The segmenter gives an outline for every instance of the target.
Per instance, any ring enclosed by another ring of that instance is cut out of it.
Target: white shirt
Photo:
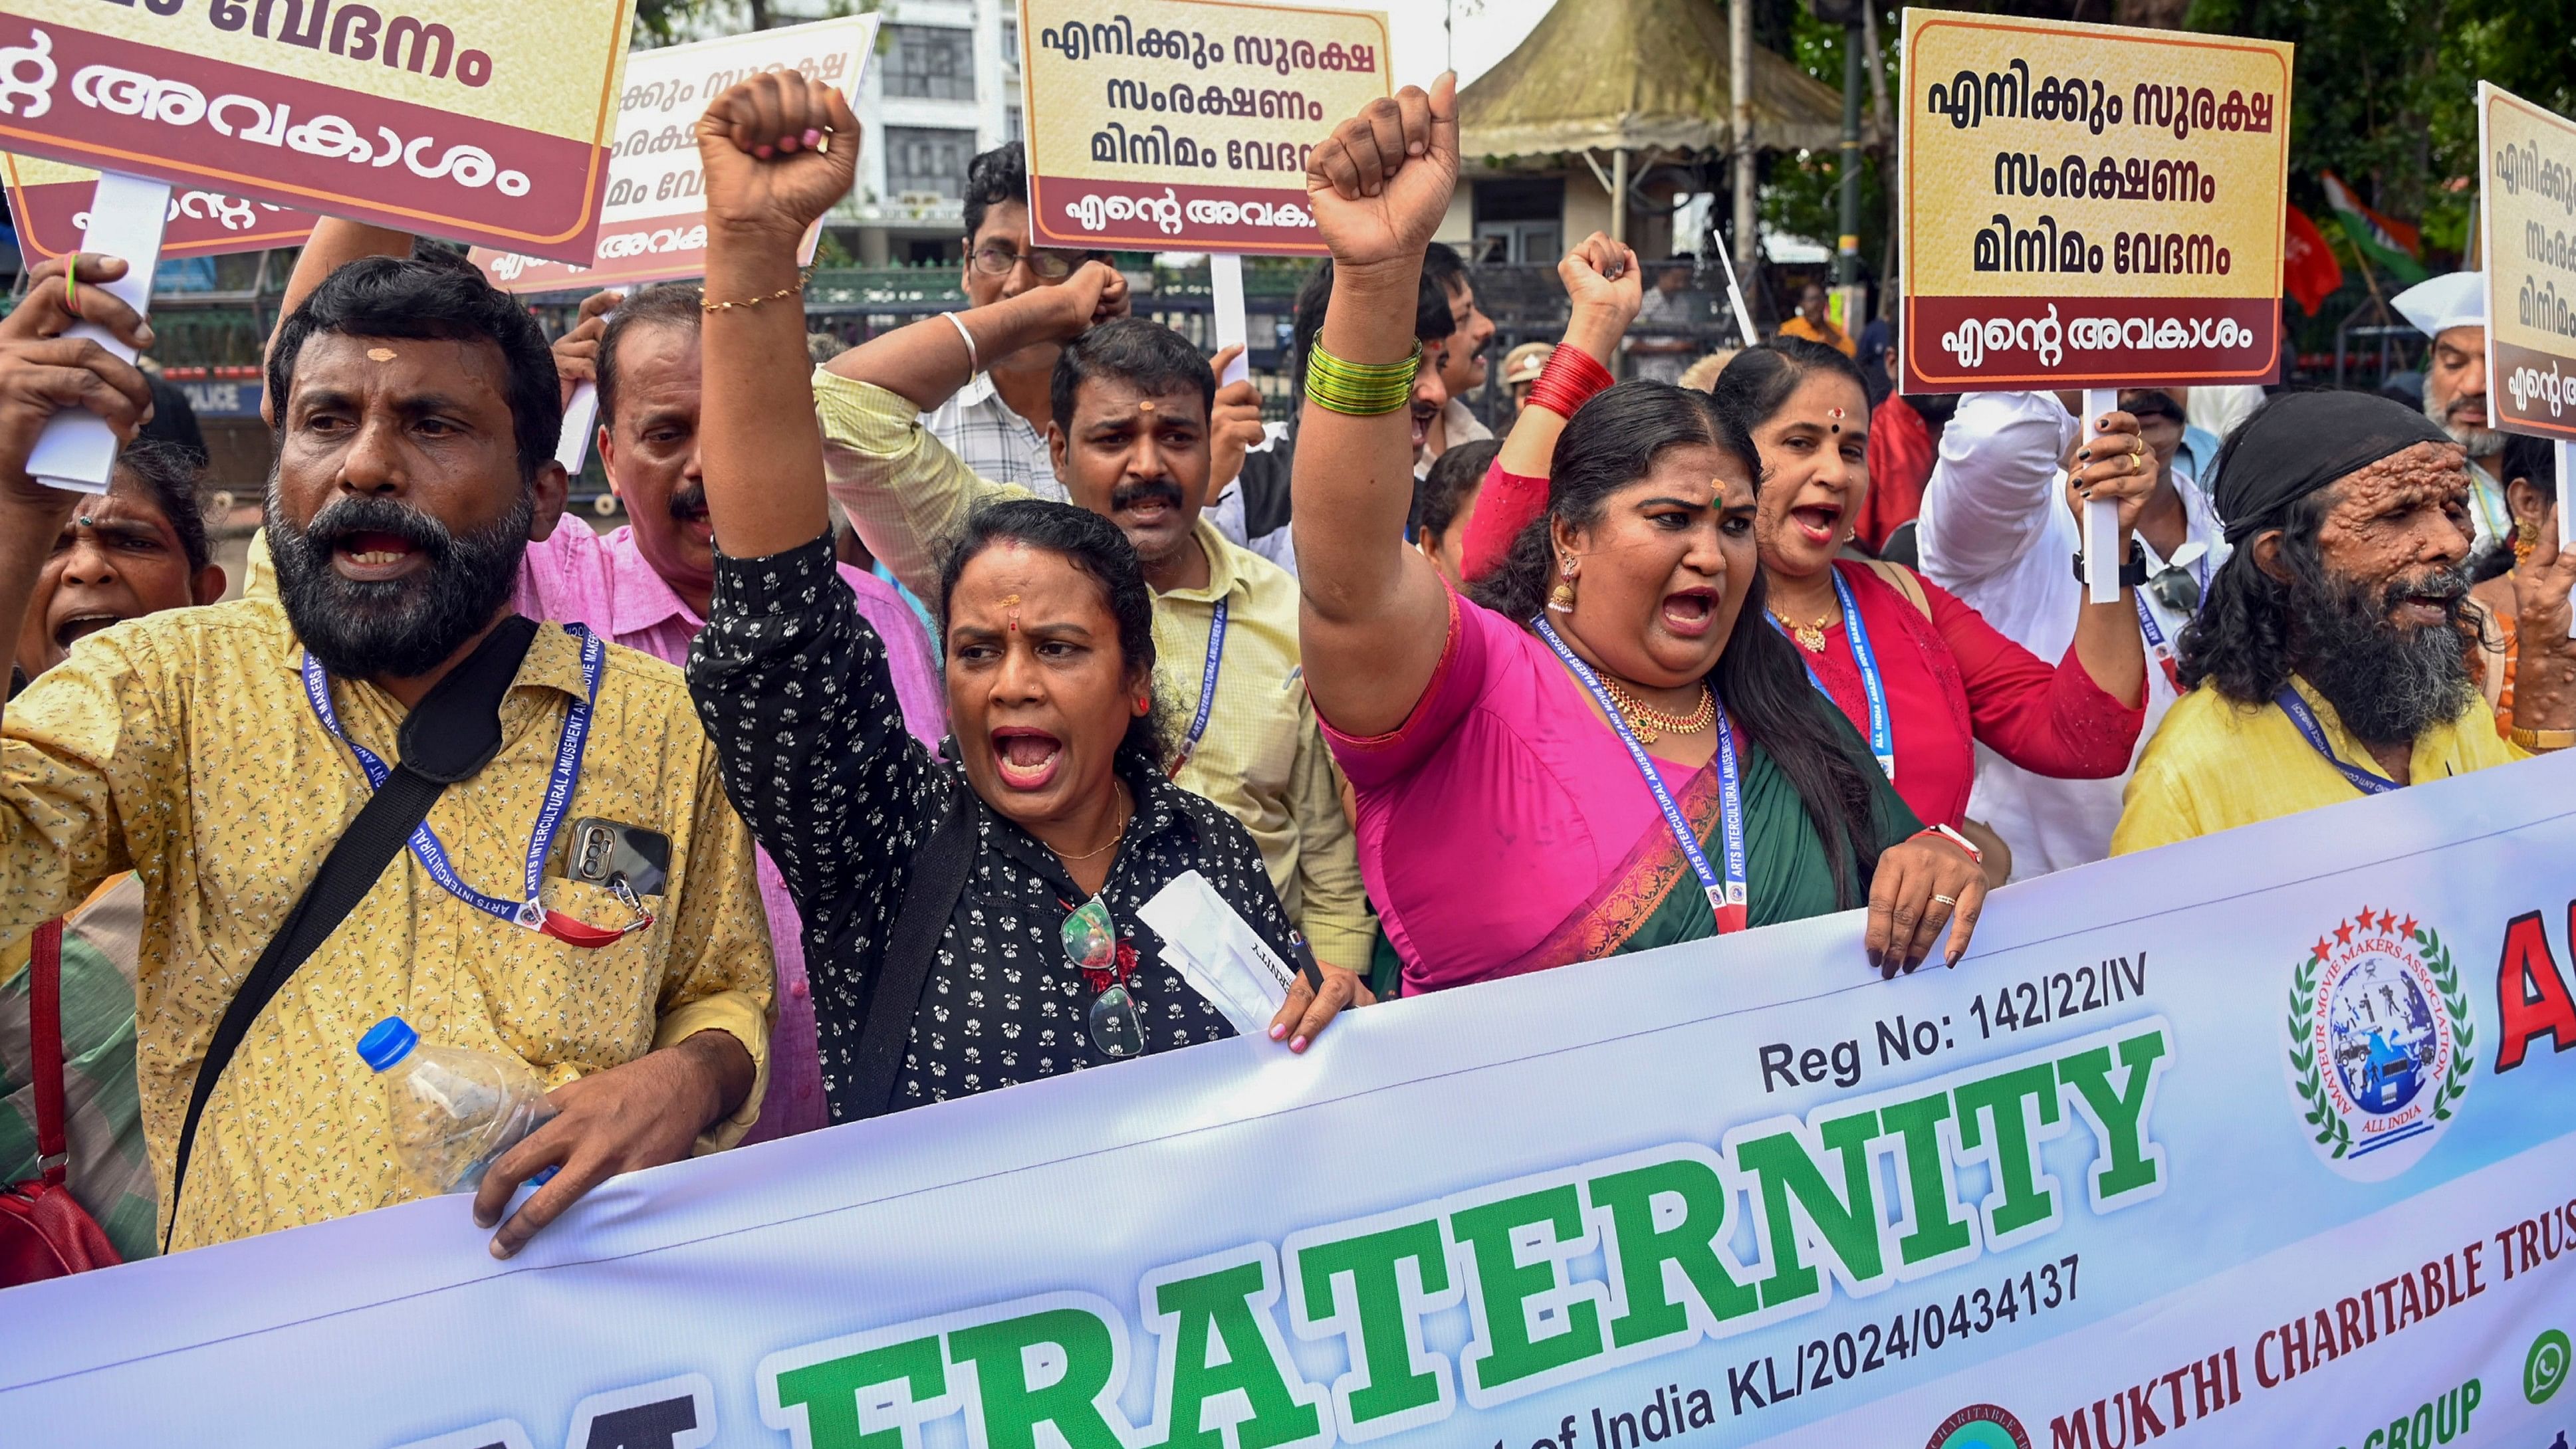
[[[1050,501],[1069,502],[1069,495],[1059,480],[1043,433],[1007,404],[986,372],[979,373],[938,408],[921,417],[925,429],[978,476],[994,482],[1020,487]]]
[[[2083,595],[2070,563],[2081,542],[2081,525],[2065,500],[2061,462],[2080,437],[2080,423],[2049,393],[1985,393],[1968,395],[1943,433],[1919,521],[1921,571],[1982,614],[1996,629],[2047,662],[2061,660],[2073,642]],[[2031,774],[1978,745],[1978,778],[1966,813],[2001,833],[2013,851],[2013,879],[2024,879],[2107,857],[2130,773],[2104,780],[2056,780]],[[2190,475],[2190,454],[2177,453],[2173,477],[2187,512],[2187,541],[2176,555],[2204,587],[2230,552],[2212,505]],[[2137,748],[2141,753],[2177,694],[2150,646],[2145,718]],[[2191,616],[2166,606],[2149,590],[2139,592],[2171,649]],[[2168,564],[2140,537],[2151,578]]]

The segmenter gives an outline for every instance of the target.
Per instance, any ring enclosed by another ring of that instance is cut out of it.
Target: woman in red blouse
[[[2114,604],[2088,605],[2070,588],[2080,618],[2074,645],[2054,667],[2000,634],[1970,607],[1902,566],[1838,556],[1867,497],[1868,406],[1857,366],[1831,349],[1792,339],[1746,349],[1731,362],[1712,391],[1746,423],[1763,458],[1755,529],[1774,622],[1798,646],[1813,679],[1870,745],[1907,803],[1926,823],[1964,823],[1980,742],[2033,773],[2069,778],[2109,778],[2127,768],[2143,721],[2144,655],[2128,588]],[[1546,495],[1545,478],[1519,472],[1591,393],[1608,384],[1608,346],[1592,345],[1604,325],[1583,326],[1587,310],[1615,315],[1617,283],[1634,277],[1634,265],[1596,247],[1594,238],[1561,263],[1578,311],[1530,403],[1486,482],[1465,550],[1469,578],[1491,567]],[[2091,496],[2119,500],[2121,557],[2155,478],[2133,419],[2117,413],[2077,457],[2082,469],[2069,482],[2070,507]],[[1532,419],[1555,424],[1521,437]]]

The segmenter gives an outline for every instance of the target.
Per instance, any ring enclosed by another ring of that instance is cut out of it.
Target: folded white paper
[[[1163,939],[1162,959],[1225,1016],[1237,1033],[1265,1037],[1270,1022],[1284,1002],[1295,969],[1276,954],[1198,871],[1184,872],[1139,909],[1138,915]]]
[[[126,275],[114,283],[86,283],[117,297],[139,313],[147,312],[172,190],[168,183],[107,171],[98,177],[81,250],[117,257],[129,263]],[[72,409],[52,416],[27,459],[27,472],[46,485],[72,491],[103,494],[109,485],[119,444],[109,424],[90,412]],[[123,361],[133,361],[134,351],[102,327],[79,322],[64,335],[95,342]]]

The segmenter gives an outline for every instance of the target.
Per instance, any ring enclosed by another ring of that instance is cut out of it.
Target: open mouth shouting
[[[52,637],[56,645],[67,650],[79,640],[123,621],[124,615],[102,611],[83,611],[69,615],[54,627]]]
[[[668,510],[678,529],[679,536],[686,542],[702,547],[712,547],[713,538],[703,486],[688,486],[675,491],[669,501]]]
[[[1431,423],[1441,413],[1439,408],[1416,403],[1410,406],[1408,416],[1411,446],[1417,451],[1425,445]]]
[[[1005,787],[1014,791],[1039,792],[1056,780],[1064,761],[1064,746],[1053,734],[1027,727],[1003,727],[992,730],[989,736],[998,777]]]
[[[1687,638],[1703,637],[1713,626],[1719,595],[1713,588],[1694,588],[1669,594],[1661,602],[1661,620],[1670,633]]]
[[[429,563],[428,553],[409,538],[383,531],[363,530],[346,533],[332,543],[332,558],[335,571],[345,578],[363,582],[383,581],[402,577]]]
[[[1828,504],[1811,504],[1792,509],[1788,515],[1788,521],[1797,534],[1816,546],[1832,546],[1836,541],[1836,531],[1843,517],[1840,507]]]

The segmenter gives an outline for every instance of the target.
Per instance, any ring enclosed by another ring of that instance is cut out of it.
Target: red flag
[[[2310,317],[2315,315],[2327,297],[2340,288],[2344,278],[2339,264],[2315,223],[2296,206],[2288,207],[2283,282],[2284,290]]]

